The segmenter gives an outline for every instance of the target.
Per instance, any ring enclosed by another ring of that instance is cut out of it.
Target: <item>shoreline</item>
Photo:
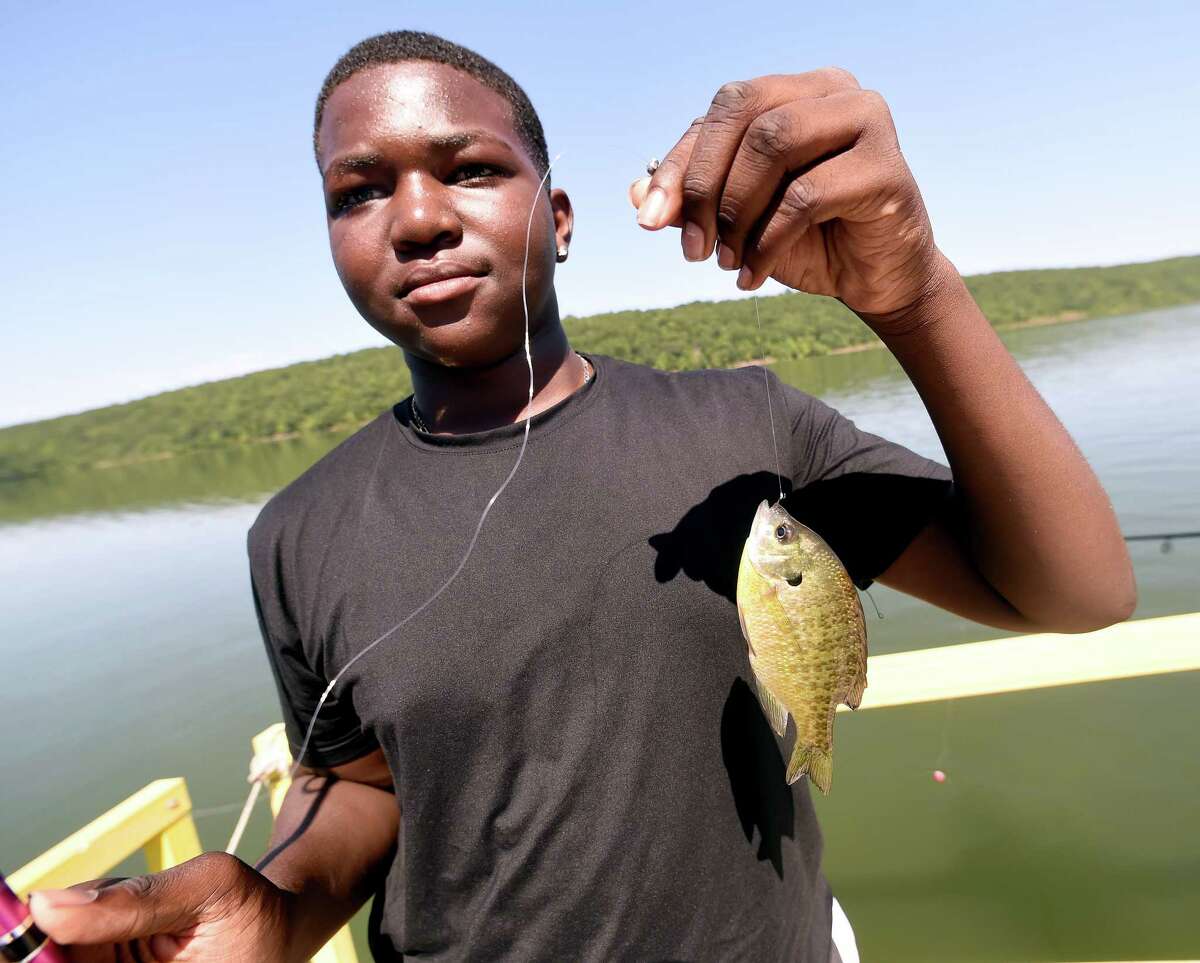
[[[993,325],[993,329],[999,332],[1070,323],[1092,319],[1086,312],[1075,310],[1067,310],[1054,315],[1045,315],[999,325]],[[849,354],[885,348],[883,342],[876,338],[872,341],[864,342],[833,349],[823,355],[814,355],[808,357],[820,357]]]
[[[254,445],[277,444],[304,437],[348,431],[360,426],[341,424],[305,432],[287,432],[235,442],[227,445],[181,452],[163,452],[132,459],[112,460],[94,463],[91,468],[98,470],[129,467],[190,455]],[[1076,322],[1089,319],[1089,315],[1081,311],[1063,311],[1058,314],[1039,316],[1016,322],[995,326],[996,331],[1004,331]],[[807,355],[802,360],[851,354],[885,348],[883,342],[877,338],[873,340],[840,347],[819,354]],[[730,370],[765,364],[769,366],[780,362],[774,355],[738,361],[726,367]]]
[[[331,426],[304,431],[279,432],[271,435],[234,441],[207,447],[175,451],[165,451],[125,458],[103,459],[90,464],[63,468],[65,472],[94,470],[101,471],[133,467],[193,455],[233,450],[258,445],[273,445],[304,438],[353,431],[372,420],[368,419],[359,424],[340,423]],[[993,325],[994,330],[1001,332],[1071,323],[1108,317],[1107,313],[1090,314],[1080,310],[1065,310],[1054,314],[1040,315],[1018,321]],[[851,344],[804,356],[803,360],[851,354],[882,349],[886,347],[881,340],[873,336],[870,340]],[[765,364],[769,366],[779,363],[781,359],[771,355],[746,359],[724,366],[727,370]],[[61,472],[53,471],[48,474],[27,475],[3,480],[15,484],[53,477]]]

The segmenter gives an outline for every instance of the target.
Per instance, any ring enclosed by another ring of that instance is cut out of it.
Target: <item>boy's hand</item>
[[[910,312],[954,271],[937,251],[921,194],[902,156],[888,106],[879,93],[862,90],[849,72],[831,68],[795,75],[776,75],[727,84],[718,91],[706,115],[695,120],[651,177],[636,180],[629,190],[641,225],[653,231],[669,225],[683,228],[683,251],[689,260],[705,260],[717,244],[719,265],[729,270],[741,269],[737,286],[752,291],[770,277],[795,290],[837,297],[883,334],[905,328]]]
[[[64,949],[67,958],[75,963],[146,963],[152,961],[231,961],[235,963],[284,963],[290,959],[288,948],[291,932],[289,913],[292,897],[235,857],[212,852],[160,873],[122,880],[98,880],[65,890],[34,892],[30,902],[35,924]]]

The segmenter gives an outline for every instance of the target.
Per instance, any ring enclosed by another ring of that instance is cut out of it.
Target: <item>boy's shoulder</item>
[[[376,465],[394,418],[393,409],[389,408],[329,451],[291,482],[276,493],[264,504],[250,530],[249,537],[252,553],[256,543],[269,543],[279,539],[286,527],[301,527],[315,518],[337,515],[339,506],[355,496]]]
[[[602,355],[600,359],[605,366],[619,397],[648,401],[677,402],[692,410],[756,410],[767,407],[769,390],[772,401],[785,407],[795,417],[801,410],[820,402],[815,397],[782,381],[774,371],[757,363],[749,363],[735,367],[668,370]]]

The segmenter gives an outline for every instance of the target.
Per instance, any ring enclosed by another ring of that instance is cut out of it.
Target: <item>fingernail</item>
[[[686,222],[682,232],[682,245],[685,258],[690,261],[702,261],[706,256],[704,233],[699,226],[691,222]]]
[[[722,243],[718,247],[718,265],[724,270],[733,270],[736,265],[734,253],[729,247]]]
[[[83,905],[94,901],[100,893],[95,889],[82,890],[74,889],[62,889],[60,890],[47,890],[37,891],[31,894],[31,901],[36,900],[51,908]]]
[[[736,281],[737,287],[744,290],[748,289],[753,279],[753,273],[748,266],[743,266]]]
[[[660,188],[656,187],[651,189],[639,208],[637,218],[639,225],[649,228],[658,228],[666,210],[666,193]]]

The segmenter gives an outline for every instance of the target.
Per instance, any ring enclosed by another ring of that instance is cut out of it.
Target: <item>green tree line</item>
[[[410,392],[412,386],[400,350],[373,348],[162,393],[132,402],[0,429],[0,481],[44,477],[60,473],[166,458],[186,453],[276,440],[319,431],[346,430],[365,423]],[[765,355],[780,360],[826,354],[875,340],[859,319],[837,300],[789,292],[758,299],[763,332],[761,341],[752,300],[698,301],[666,309],[623,311],[563,319],[573,346],[667,369],[729,366]],[[1200,301],[1200,256],[1110,267],[1002,272],[968,277],[967,285],[992,324],[999,328],[1031,322],[1096,318]]]

